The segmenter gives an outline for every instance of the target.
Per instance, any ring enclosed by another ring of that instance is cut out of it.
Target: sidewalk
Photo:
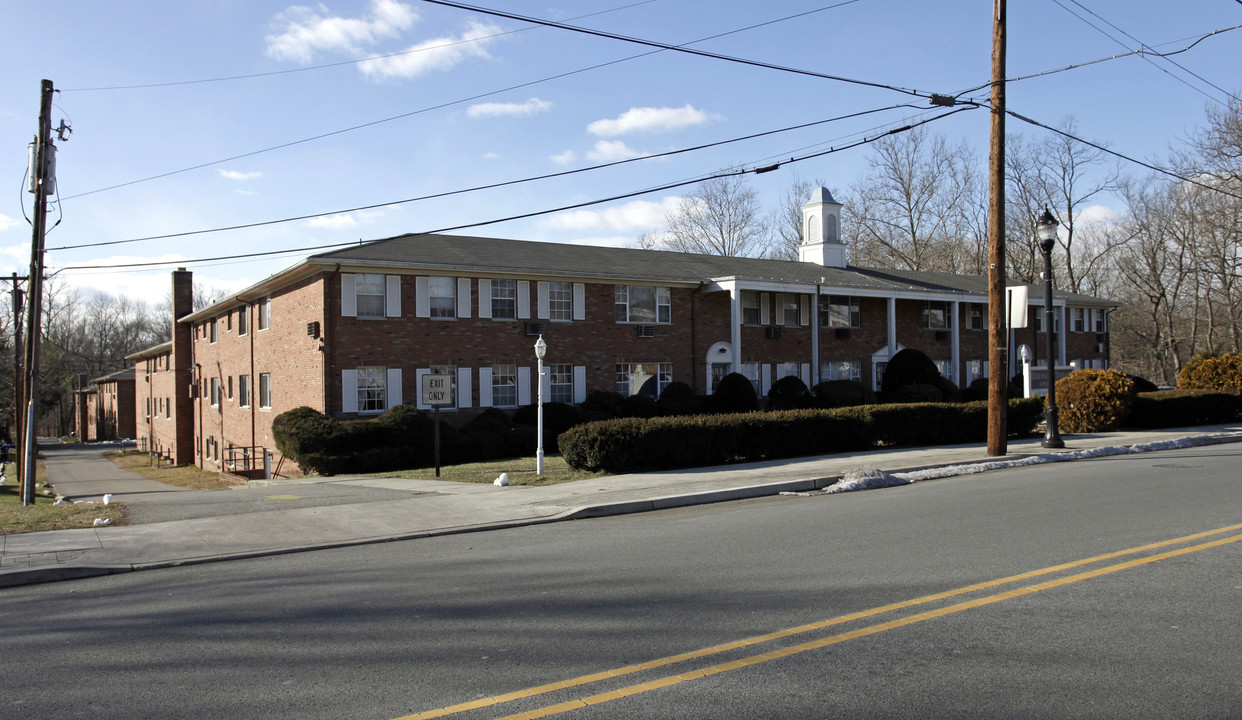
[[[1242,423],[1204,427],[1064,436],[1066,450],[1044,451],[1038,438],[1010,441],[1005,458],[988,458],[984,443],[937,448],[905,448],[666,472],[611,476],[541,487],[468,484],[443,481],[337,477],[255,482],[276,491],[295,492],[299,485],[333,484],[410,491],[409,498],[180,520],[148,524],[0,536],[0,588],[158,568],[495,529],[654,510],[825,488],[849,471],[868,465],[892,473],[938,467],[1020,460],[1047,453],[1075,457],[1083,451],[1119,448],[1189,438],[1195,445],[1242,441]],[[89,486],[99,493],[118,490],[89,472],[72,477],[79,491]],[[110,462],[100,458],[99,473],[113,473]],[[65,482],[49,467],[53,486]],[[122,472],[119,484],[135,477]]]

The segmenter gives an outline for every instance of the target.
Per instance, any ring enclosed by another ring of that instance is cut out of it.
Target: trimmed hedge
[[[1232,422],[1242,419],[1242,396],[1205,390],[1167,390],[1162,391],[1138,393],[1134,399],[1130,414],[1124,422],[1125,426],[1137,428],[1158,428],[1202,425]]]
[[[870,449],[878,445],[913,445],[961,443],[986,439],[987,403],[935,404],[877,405],[823,410],[801,410],[643,419],[631,418],[589,423],[572,428],[559,438],[560,449],[568,464],[579,469],[625,473],[694,467]],[[1011,435],[1024,435],[1032,432],[1042,411],[1041,399],[1011,400],[1007,424]]]
[[[1124,374],[1114,370],[1081,369],[1074,372],[1056,382],[1056,391],[1060,430],[1069,433],[1086,433],[1112,430],[1118,427],[1128,416],[1134,395],[1134,382]]]
[[[1218,356],[1202,355],[1195,356],[1181,371],[1178,378],[1178,389],[1199,389],[1236,394],[1242,394],[1242,354],[1235,353]]]

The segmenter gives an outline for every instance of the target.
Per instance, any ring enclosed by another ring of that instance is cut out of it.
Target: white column
[[[960,301],[951,301],[951,308],[952,317],[951,330],[951,375],[950,380],[960,388],[962,385],[962,374],[960,368],[960,339],[959,330],[961,322],[960,309]]]
[[[888,356],[891,357],[896,353],[896,349],[898,345],[897,332],[896,309],[896,298],[888,298],[887,303]]]
[[[730,326],[732,353],[731,373],[739,373],[742,355],[741,338],[742,309],[741,302],[741,292],[735,281],[726,285],[730,295]]]

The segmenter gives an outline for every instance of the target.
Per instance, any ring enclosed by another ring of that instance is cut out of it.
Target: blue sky
[[[312,247],[459,226],[613,197],[705,175],[728,166],[757,167],[847,143],[931,114],[926,100],[897,91],[683,54],[412,0],[335,0],[303,5],[255,0],[63,1],[50,13],[38,3],[8,1],[0,34],[0,172],[10,190],[0,193],[0,274],[25,273],[29,264],[31,194],[19,192],[37,119],[41,78],[57,86],[53,124],[64,118],[74,131],[57,155],[60,199],[47,240],[49,269],[165,260],[190,266],[198,282],[234,291],[292,264],[299,256],[192,264],[192,259]],[[991,3],[890,0],[750,2],[731,0],[493,0],[492,8],[771,64],[924,92],[956,94],[985,84],[990,77]],[[1168,63],[1133,56],[1009,84],[1009,109],[1053,125],[1073,114],[1079,135],[1143,160],[1161,159],[1203,121],[1205,107],[1241,90],[1242,29],[1210,37]],[[1165,51],[1183,48],[1205,33],[1242,24],[1242,2],[1202,0],[1176,5],[1148,0],[1031,0],[1009,3],[1009,77],[1018,77],[1116,55],[1144,43]],[[544,241],[623,245],[658,225],[685,188],[456,232]],[[797,175],[845,190],[867,171],[866,147],[799,162],[749,180],[771,207]],[[553,179],[405,204],[396,201],[659,153],[900,104],[910,106],[724,146]],[[149,270],[64,271],[72,284],[162,299],[171,266]],[[986,162],[988,115],[975,109],[928,126],[952,140],[968,141]],[[55,249],[331,212],[325,217],[248,229],[99,247]],[[1008,130],[1039,140],[1041,131],[1010,120]]]

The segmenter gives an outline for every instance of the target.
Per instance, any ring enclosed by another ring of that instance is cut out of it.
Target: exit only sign
[[[450,406],[454,404],[452,384],[452,375],[429,374],[422,375],[421,390],[421,401],[423,405],[436,407],[445,406]]]

